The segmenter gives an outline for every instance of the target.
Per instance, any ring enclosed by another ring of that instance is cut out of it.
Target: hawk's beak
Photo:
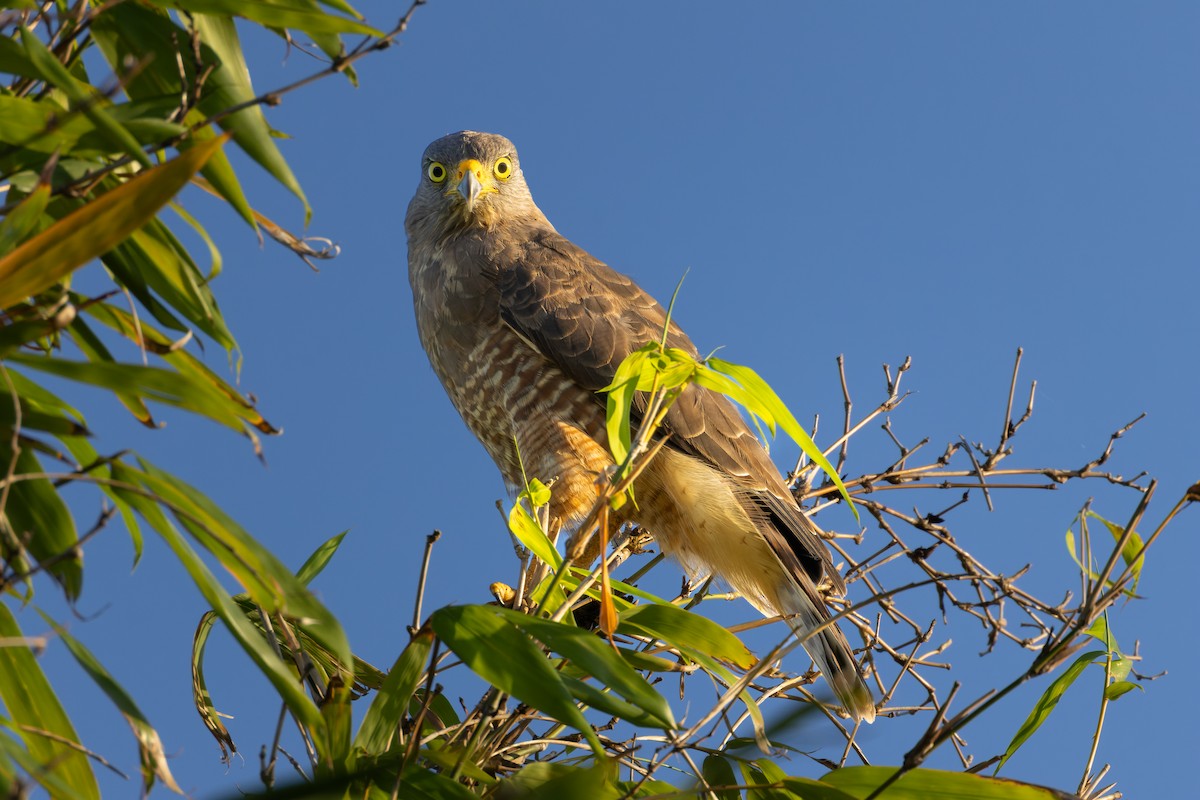
[[[482,163],[474,159],[468,159],[459,163],[457,170],[459,181],[456,187],[459,194],[465,199],[468,211],[473,211],[479,199],[490,187],[484,185],[485,175]]]

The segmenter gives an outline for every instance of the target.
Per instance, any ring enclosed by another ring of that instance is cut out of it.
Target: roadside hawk
[[[637,347],[660,338],[667,319],[663,307],[633,282],[561,236],[533,201],[513,144],[500,135],[463,131],[435,140],[422,155],[419,184],[406,214],[410,275],[418,333],[433,367],[459,413],[499,467],[510,489],[523,486],[522,474],[553,484],[549,513],[566,531],[580,524],[598,496],[597,477],[614,465],[607,444],[603,388],[610,383],[620,362]],[[783,614],[801,635],[830,618],[818,585],[827,582],[836,593],[845,589],[817,529],[801,511],[773,462],[726,397],[692,384],[674,402],[661,429],[668,442],[637,481],[637,504],[625,503],[617,521],[640,523],[693,576],[717,574],[765,615]],[[805,645],[851,716],[871,722],[875,706],[841,630],[829,625]],[[699,357],[689,338],[672,321],[666,343]]]

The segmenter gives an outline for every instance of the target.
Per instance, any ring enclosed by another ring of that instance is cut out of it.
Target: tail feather
[[[874,700],[860,673],[849,644],[840,628],[835,624],[826,627],[803,642],[805,649],[814,660],[835,694],[854,719],[873,724],[876,714]],[[780,593],[790,626],[802,640],[829,619],[824,605],[817,606],[797,587],[789,586],[790,591]]]

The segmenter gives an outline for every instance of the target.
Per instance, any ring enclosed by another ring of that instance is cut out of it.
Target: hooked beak
[[[468,211],[474,211],[480,197],[489,190],[494,191],[489,185],[485,185],[485,174],[482,163],[474,159],[468,159],[458,163],[457,172],[459,180],[455,188],[465,201]]]

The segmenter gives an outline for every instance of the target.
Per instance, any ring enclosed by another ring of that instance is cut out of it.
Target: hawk
[[[406,215],[410,280],[419,335],[433,368],[463,420],[495,461],[510,489],[524,486],[523,474],[553,483],[550,517],[567,530],[580,524],[598,496],[597,478],[614,466],[607,442],[603,388],[610,383],[620,362],[638,347],[660,338],[667,322],[664,308],[632,281],[561,236],[534,202],[512,143],[500,135],[463,131],[435,140],[422,154],[419,184]],[[661,429],[668,441],[637,481],[637,504],[625,503],[617,521],[640,523],[693,576],[713,574],[724,580],[765,616],[784,615],[801,635],[830,619],[819,585],[827,582],[838,594],[845,589],[818,530],[798,506],[780,474],[731,401],[719,394],[692,384],[674,402]],[[853,719],[873,721],[876,709],[843,633],[835,624],[821,631],[804,645]],[[666,344],[699,356],[691,340],[671,321]]]

